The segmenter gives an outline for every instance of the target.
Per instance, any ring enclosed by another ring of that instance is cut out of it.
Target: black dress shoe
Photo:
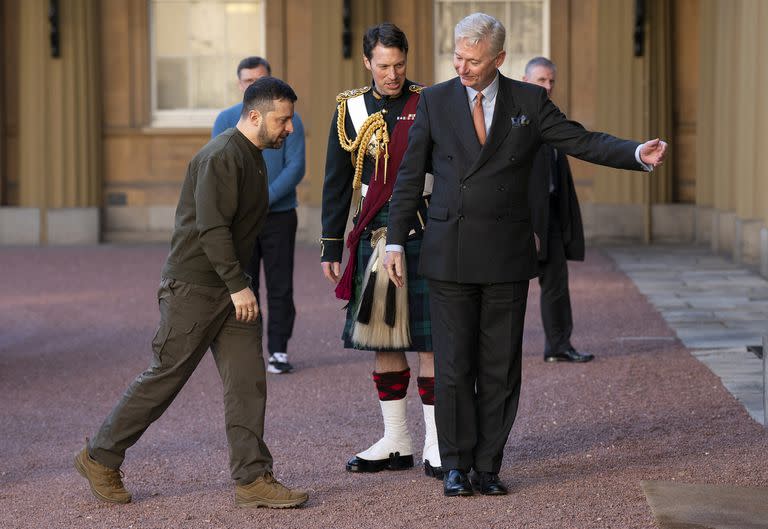
[[[424,471],[425,475],[429,477],[433,477],[437,479],[442,480],[444,476],[444,473],[442,467],[435,467],[431,466],[429,460],[424,460]]]
[[[544,358],[545,362],[572,362],[581,363],[588,362],[594,359],[594,355],[587,353],[580,353],[573,348],[568,349],[557,353],[545,353]]]
[[[460,496],[472,496],[474,492],[465,471],[455,469],[451,469],[446,472],[443,477],[444,491],[444,495],[449,497]]]
[[[401,456],[399,452],[394,453],[390,453],[389,458],[378,460],[367,460],[354,455],[346,464],[346,471],[353,472],[372,473],[384,470],[405,470],[414,466],[413,455]]]
[[[487,472],[479,472],[475,471],[472,476],[472,483],[479,492],[484,495],[504,495],[508,494],[508,490],[500,481],[497,473]]]

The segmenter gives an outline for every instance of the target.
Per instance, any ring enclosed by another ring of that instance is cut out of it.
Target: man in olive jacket
[[[252,84],[244,94],[243,109],[238,125],[213,139],[190,161],[177,208],[170,253],[164,265],[158,294],[161,320],[152,343],[154,354],[150,367],[135,379],[91,441],[75,456],[74,466],[89,482],[92,491],[98,499],[114,503],[129,503],[132,497],[124,488],[119,470],[128,448],[138,441],[143,432],[166,410],[195,369],[210,346],[223,383],[226,431],[230,447],[230,472],[236,484],[236,502],[239,506],[294,507],[308,500],[306,492],[287,489],[272,477],[272,457],[263,439],[266,392],[266,378],[261,344],[262,322],[245,267],[252,254],[254,243],[267,215],[268,197],[266,170],[261,151],[266,148],[278,148],[291,131],[295,92],[284,82],[268,76]]]

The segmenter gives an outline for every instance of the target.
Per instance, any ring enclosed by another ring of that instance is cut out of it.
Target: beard
[[[273,139],[269,135],[266,126],[262,126],[258,132],[258,140],[260,144],[266,148],[274,148]]]
[[[284,140],[284,137],[281,135],[274,136],[270,136],[266,126],[263,126],[258,132],[257,136],[258,138],[259,144],[266,148],[276,149],[281,147]]]

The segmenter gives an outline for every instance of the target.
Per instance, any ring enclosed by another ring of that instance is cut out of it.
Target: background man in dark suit
[[[418,271],[429,280],[435,362],[436,421],[446,496],[473,495],[467,473],[474,468],[473,483],[482,494],[499,495],[508,493],[498,477],[505,444],[516,415],[520,391],[522,336],[529,280],[536,275],[537,259],[527,193],[533,157],[544,142],[566,153],[591,162],[630,170],[651,169],[662,161],[667,144],[657,139],[643,144],[585,130],[580,124],[566,119],[541,87],[508,79],[497,72],[504,59],[505,28],[497,19],[477,12],[456,25],[454,65],[459,77],[423,90],[415,121],[410,130],[408,150],[400,167],[391,202],[388,227],[386,267],[393,282],[402,286],[402,246],[407,238],[410,218],[417,209],[428,168],[435,177]]]
[[[571,344],[570,339],[573,327],[572,311],[569,292],[567,260],[583,261],[585,252],[583,225],[572,175],[566,156],[549,145],[542,145],[534,158],[529,185],[529,197],[534,231],[540,239],[539,268],[540,299],[542,322],[545,334],[544,361],[588,362],[595,357],[591,354],[578,352]],[[550,98],[556,82],[556,65],[546,58],[537,56],[527,63],[522,80],[543,87]]]

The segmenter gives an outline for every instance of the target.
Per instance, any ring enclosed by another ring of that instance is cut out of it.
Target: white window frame
[[[512,3],[518,3],[529,2],[532,0],[482,0],[478,1],[472,0],[433,0],[433,28],[435,28],[433,35],[434,65],[433,75],[436,83],[444,79],[439,79],[439,44],[440,46],[438,31],[438,4],[465,3],[469,2],[471,5],[470,12],[476,12],[480,10],[475,7],[478,3],[501,3],[506,5],[507,12]],[[551,46],[550,25],[551,27],[550,8],[550,0],[540,0],[542,7],[542,56],[549,57]],[[509,37],[509,29],[507,29],[507,37],[505,40],[505,50],[508,43]],[[519,80],[521,75],[512,77]],[[505,20],[510,17],[505,16]],[[454,22],[458,23],[459,19]]]
[[[227,106],[232,104],[231,102],[220,108],[210,108],[163,110],[157,110],[157,79],[155,34],[156,22],[153,16],[152,0],[146,0],[149,17],[150,63],[151,120],[150,127],[155,128],[211,128],[218,114]],[[263,22],[263,27],[258,31],[259,39],[258,45],[261,50],[266,50],[266,0],[261,0],[259,4],[260,18]],[[231,70],[235,71],[237,64],[233,64]],[[234,75],[230,82],[236,82]]]

